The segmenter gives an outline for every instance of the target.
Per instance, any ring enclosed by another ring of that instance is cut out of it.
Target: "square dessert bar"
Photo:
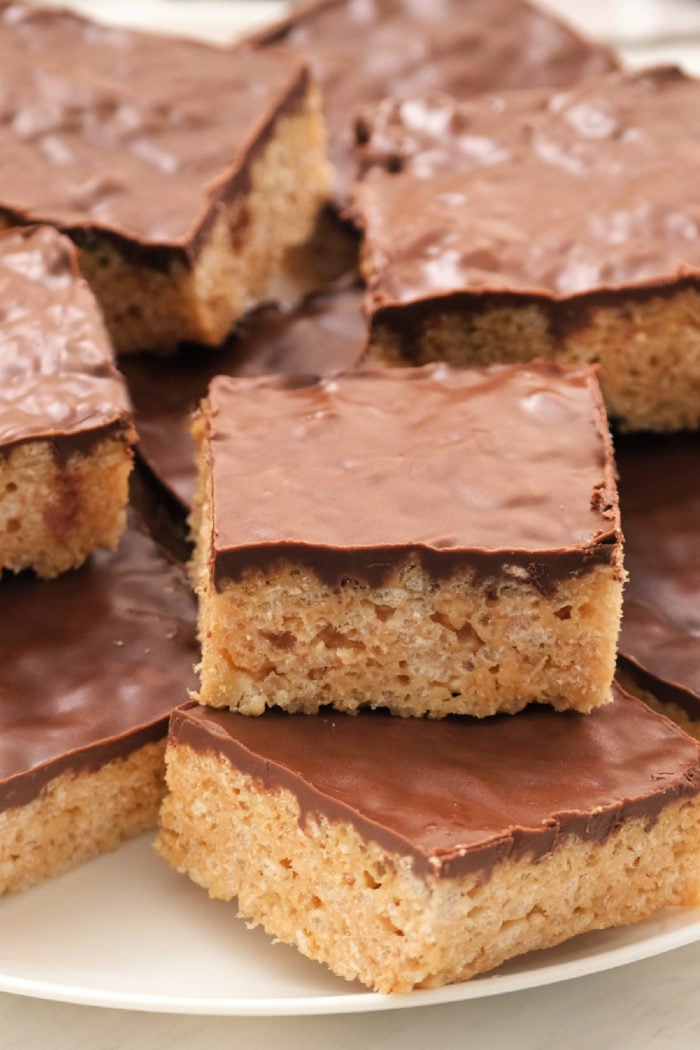
[[[616,443],[622,519],[624,524],[626,565],[630,575],[625,590],[617,675],[627,688],[676,721],[688,732],[700,738],[700,432],[675,435],[626,435]]]
[[[413,0],[374,0],[370,5],[349,0],[318,0],[296,6],[289,16],[258,32],[254,39],[261,46],[280,44],[308,58],[320,85],[329,141],[329,154],[335,168],[336,200],[343,203],[355,172],[352,123],[358,108],[387,97],[406,98],[426,89],[442,91],[459,99],[495,89],[548,85],[561,86],[616,68],[617,60],[608,48],[583,38],[553,15],[521,0],[443,0],[438,4],[418,4]]]
[[[219,899],[237,898],[238,914],[345,978],[359,980],[380,992],[400,992],[463,980],[530,950],[549,947],[582,932],[639,921],[666,905],[696,905],[700,898],[700,750],[696,741],[638,701],[616,689],[615,701],[587,715],[532,706],[514,718],[421,720],[393,718],[381,711],[311,717],[268,711],[258,719],[190,704],[173,713],[166,755],[168,792],[163,806],[157,847],[163,858]]]
[[[193,522],[196,547],[192,571],[199,596],[199,631],[202,647],[201,702],[258,715],[267,704],[312,713],[329,704],[345,712],[380,704],[401,715],[514,712],[535,700],[586,711],[609,700],[621,603],[623,567],[612,454],[598,383],[592,370],[566,374],[549,364],[456,371],[445,365],[339,373],[318,380],[294,378],[215,379],[195,427],[200,467]]]
[[[296,56],[275,51],[252,53],[99,25],[72,13],[0,2],[0,88],[6,110],[0,129],[0,224],[47,222],[69,234],[81,249],[80,264],[97,295],[117,350],[171,348],[184,339],[217,345],[251,303],[267,298],[288,254],[310,234],[327,193],[329,178],[320,105],[305,64]]]
[[[82,563],[93,548],[115,547],[123,531],[135,433],[132,425],[126,385],[113,364],[113,353],[96,300],[78,270],[74,245],[51,227],[30,227],[0,233],[0,569],[20,570],[30,566],[41,576],[51,576]]]
[[[79,569],[52,580],[39,580],[27,573],[4,579],[0,586],[0,854],[0,893],[22,889],[66,871],[154,825],[163,793],[165,735],[170,711],[187,698],[187,689],[195,685],[194,665],[197,659],[194,600],[183,570],[167,560],[136,522],[132,521],[116,553],[99,552]]]
[[[460,365],[550,357],[565,365],[600,362],[602,387],[610,414],[626,429],[669,430],[700,427],[700,193],[693,150],[700,136],[700,82],[671,67],[592,78],[566,91],[512,92],[460,104],[448,98],[430,97],[381,104],[375,114],[359,121],[364,176],[355,188],[355,214],[364,229],[363,259],[374,352],[391,361],[403,363],[444,359]]]

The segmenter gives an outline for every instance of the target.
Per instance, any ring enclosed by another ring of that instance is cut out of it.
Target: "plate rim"
[[[433,989],[420,989],[404,994],[385,995],[366,990],[357,992],[269,997],[187,997],[162,994],[126,992],[21,976],[0,972],[0,991],[20,996],[69,1004],[140,1012],[211,1016],[265,1017],[314,1016],[365,1013],[433,1006],[485,998],[561,983],[623,967],[700,941],[700,906],[696,907],[667,909],[646,921],[663,921],[664,915],[680,916],[687,912],[690,921],[630,943],[615,946],[577,958],[511,973],[489,973],[461,982]],[[580,935],[611,934],[634,929],[635,924]],[[554,950],[575,942],[576,937],[548,950]],[[519,962],[517,956],[510,964]]]

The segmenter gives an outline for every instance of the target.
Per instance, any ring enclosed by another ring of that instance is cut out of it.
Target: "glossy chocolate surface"
[[[3,2],[0,6],[0,156],[0,210],[16,222],[48,222],[74,234],[94,228],[113,235],[158,267],[163,263],[157,249],[167,247],[191,254],[221,199],[226,199],[247,185],[251,163],[260,144],[266,141],[279,110],[296,103],[306,87],[307,71],[296,57],[275,52],[254,54],[100,25],[68,12]]]
[[[622,659],[630,662],[633,675],[662,700],[672,701],[684,708],[694,719],[700,721],[700,432],[665,436],[624,436],[616,440],[626,564],[630,576],[625,589],[623,617],[619,648]]]
[[[697,795],[700,790],[700,751],[697,744],[641,703],[616,688],[614,701],[589,714],[559,713],[535,704],[515,716],[497,716],[482,720],[453,716],[440,721],[396,718],[379,711],[312,716],[290,715],[269,709],[257,719],[192,704],[173,713],[170,743],[224,756],[236,768],[253,777],[264,791],[290,790],[298,797],[302,823],[312,816],[355,825],[363,836],[390,850],[411,856],[417,872],[450,878],[472,871],[490,871],[500,860],[544,856],[571,837],[602,842],[626,820],[636,817],[651,823],[669,801]]]
[[[155,476],[185,509],[191,507],[196,477],[195,452],[190,430],[190,415],[206,394],[210,380],[216,375],[253,376],[276,373],[320,374],[352,366],[361,353],[366,337],[366,324],[361,312],[362,293],[357,285],[346,285],[310,297],[288,312],[272,306],[262,308],[244,318],[222,348],[210,353],[186,347],[168,358],[143,355],[124,358],[119,362],[133,401],[139,453]]]
[[[7,454],[18,444],[39,439],[51,440],[57,457],[88,449],[112,431],[130,427],[129,399],[123,379],[114,366],[112,349],[93,295],[78,272],[73,245],[49,226],[14,230],[0,234],[0,454]]]
[[[617,63],[608,49],[581,38],[553,16],[518,0],[441,0],[440,4],[420,3],[404,0],[323,0],[305,5],[272,28],[257,34],[260,41],[287,46],[308,57],[322,90],[329,135],[329,154],[336,168],[338,197],[343,198],[355,172],[352,122],[360,108],[385,97],[406,98],[427,91],[442,91],[460,99],[486,91],[531,86],[563,86],[613,68]]]
[[[370,305],[376,323],[384,321],[409,333],[421,309],[476,309],[533,300],[541,303],[557,325],[576,325],[589,303],[622,290],[641,295],[670,294],[683,284],[700,285],[700,184],[695,176],[700,158],[700,82],[670,67],[601,77],[562,92],[541,91],[503,94],[460,105],[444,97],[418,98],[400,104],[387,101],[365,127],[365,176],[356,188],[356,208],[365,230],[364,252],[369,269]]]
[[[443,364],[415,369],[371,369],[325,377],[319,381],[279,377],[243,380],[218,377],[211,383],[207,411],[214,505],[213,573],[217,586],[254,568],[266,569],[281,562],[303,562],[332,587],[349,577],[377,586],[414,558],[432,575],[445,578],[468,568],[492,577],[508,565],[519,565],[530,582],[545,592],[555,588],[557,579],[619,558],[617,502],[609,437],[598,384],[592,370],[565,374],[553,365],[535,364],[456,371]]]
[[[51,779],[68,770],[94,770],[114,758],[127,755],[149,741],[163,738],[171,709],[187,699],[187,690],[197,687],[193,667],[199,657],[195,637],[195,601],[181,569],[166,559],[150,538],[132,521],[116,553],[95,552],[84,566],[46,582],[26,573],[1,580],[0,594],[0,811],[30,802]]]

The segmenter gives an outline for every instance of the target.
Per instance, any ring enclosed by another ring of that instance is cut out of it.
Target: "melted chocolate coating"
[[[332,588],[349,577],[380,587],[395,570],[415,558],[434,577],[445,578],[468,567],[490,578],[512,563],[522,567],[531,583],[548,593],[560,578],[600,563],[616,564],[620,554],[617,503],[610,442],[598,385],[592,370],[568,374],[547,363],[455,371],[445,365],[339,373],[320,380],[280,377],[244,380],[219,377],[212,382],[207,405],[214,506],[213,572],[217,587],[255,567],[266,571],[277,562],[303,562]]]
[[[638,818],[651,823],[671,800],[696,796],[700,790],[700,748],[668,721],[616,688],[614,701],[587,715],[532,706],[515,716],[497,716],[481,720],[454,716],[438,721],[392,717],[383,712],[363,710],[356,715],[290,715],[270,709],[257,718],[190,704],[172,714],[170,744],[226,757],[234,767],[255,778],[264,791],[291,790],[300,802],[302,825],[310,815],[355,825],[364,837],[412,858],[416,872],[450,878],[474,871],[488,872],[503,859],[540,858],[571,837],[602,842],[627,819]]]
[[[368,304],[376,324],[385,323],[399,330],[410,348],[412,330],[425,310],[478,310],[536,300],[548,312],[555,330],[583,323],[591,306],[621,291],[641,297],[673,293],[684,285],[700,286],[700,190],[695,174],[700,158],[700,82],[670,67],[626,74],[611,74],[558,93],[542,91],[505,94],[461,104],[437,97],[383,104],[365,128],[365,175],[355,188],[357,214],[365,228],[364,254],[370,271]]]
[[[45,582],[25,573],[2,580],[0,597],[0,811],[22,805],[36,798],[45,784],[64,771],[91,771],[165,735],[168,715],[198,684],[193,668],[199,656],[195,638],[195,602],[182,570],[166,559],[150,538],[132,522],[116,553],[96,552],[83,567]]]
[[[346,285],[312,296],[288,313],[270,305],[247,316],[223,346],[212,353],[186,348],[168,358],[132,355],[119,361],[133,400],[140,455],[155,476],[186,510],[191,507],[196,478],[195,451],[189,429],[191,413],[206,395],[210,380],[216,375],[253,376],[275,373],[319,374],[350,367],[360,355],[366,338],[366,325],[361,312],[361,291],[357,285]]]
[[[518,0],[441,0],[440,5],[420,4],[406,0],[324,0],[306,5],[269,29],[256,34],[259,44],[282,44],[306,56],[321,86],[329,135],[329,155],[335,167],[338,197],[344,198],[355,171],[352,122],[359,109],[384,97],[405,98],[427,91],[442,91],[457,98],[466,98],[482,92],[508,88],[569,85],[579,79],[614,69],[617,63],[610,50],[583,39],[551,15]]]
[[[64,458],[74,451],[86,451],[113,430],[129,430],[130,423],[129,401],[124,381],[114,366],[112,349],[95,299],[78,271],[73,245],[50,227],[37,227],[0,233],[0,454],[9,454],[18,444],[39,439],[51,440],[56,457]]]
[[[662,700],[671,701],[683,707],[693,718],[700,721],[700,433],[678,435],[621,437],[616,442],[625,543],[625,560],[629,575],[625,593],[619,652],[636,678]]]
[[[307,85],[307,71],[297,57],[274,52],[253,54],[96,24],[71,13],[0,2],[0,156],[0,207],[15,223],[48,222],[77,237],[94,228],[115,238],[123,249],[158,268],[164,266],[174,250],[191,257],[214,216],[217,203],[246,188],[253,159],[268,137],[279,111],[297,104]]]

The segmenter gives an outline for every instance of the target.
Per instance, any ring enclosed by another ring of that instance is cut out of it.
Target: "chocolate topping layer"
[[[219,201],[247,188],[251,162],[270,134],[279,111],[296,105],[308,86],[305,66],[294,56],[273,52],[251,53],[99,25],[68,12],[0,2],[0,156],[0,209],[15,223],[48,222],[76,236],[91,228],[114,236],[122,246],[158,268],[164,265],[163,248],[193,255]]]
[[[406,98],[425,91],[442,91],[460,99],[490,90],[551,85],[557,87],[612,69],[618,64],[609,49],[583,39],[551,15],[518,0],[442,0],[438,5],[399,0],[323,0],[303,6],[278,24],[257,34],[258,43],[281,43],[308,57],[322,90],[329,135],[329,155],[336,168],[338,196],[343,198],[354,175],[352,120],[359,109],[386,96]]]
[[[111,345],[93,295],[78,271],[73,245],[49,226],[14,230],[0,234],[0,454],[8,454],[18,444],[39,439],[51,440],[56,455],[62,458],[74,451],[88,450],[112,431],[130,429],[129,400],[124,382],[114,365]]]
[[[360,355],[366,338],[366,325],[361,313],[361,292],[359,287],[346,285],[311,297],[290,312],[268,305],[247,316],[224,345],[214,353],[188,353],[186,348],[168,359],[144,355],[122,358],[119,363],[133,400],[140,454],[156,477],[187,510],[191,507],[196,477],[195,452],[189,429],[191,413],[206,395],[209,382],[215,375],[254,376],[275,373],[323,374],[333,370],[351,367]]]
[[[417,98],[401,103],[385,102],[363,127],[365,176],[355,188],[356,210],[365,229],[365,254],[375,323],[387,322],[408,334],[421,308],[476,309],[533,300],[548,308],[555,324],[566,327],[580,322],[590,304],[621,289],[641,296],[673,293],[681,282],[700,286],[700,185],[695,175],[700,155],[700,82],[671,67],[626,74],[611,74],[558,93],[542,91],[505,94],[459,104],[443,97]]]
[[[214,495],[214,578],[219,588],[227,579],[238,579],[249,569],[302,561],[332,587],[349,577],[380,586],[405,563],[415,559],[432,575],[443,578],[468,568],[491,577],[510,565],[520,566],[531,583],[547,593],[559,578],[603,562],[617,565],[620,557],[617,503],[609,438],[597,380],[592,370],[566,374],[550,364],[454,371],[445,365],[336,374],[317,381],[278,377],[242,380],[218,377],[211,384],[207,410]]]
[[[2,580],[0,601],[0,811],[22,805],[37,797],[44,785],[64,771],[90,771],[165,735],[168,715],[196,685],[193,667],[199,657],[195,639],[195,605],[182,570],[167,560],[149,537],[132,522],[116,553],[98,552],[81,568],[44,582],[27,573]]]
[[[616,688],[614,701],[589,714],[558,713],[535,704],[515,716],[497,716],[483,720],[453,717],[438,721],[393,717],[379,711],[312,716],[286,714],[272,709],[257,718],[190,704],[172,714],[170,746],[184,745],[201,752],[223,755],[233,766],[256,779],[265,791],[291,790],[299,801],[302,824],[311,816],[354,825],[362,835],[389,850],[411,856],[417,873],[452,878],[472,871],[489,871],[503,859],[540,858],[571,837],[602,842],[627,819],[638,818],[652,823],[667,803],[700,793],[700,749],[668,721]]]
[[[671,436],[620,438],[616,441],[625,542],[625,554],[629,577],[625,592],[619,651],[623,659],[632,663],[635,675],[661,699],[679,704],[694,718],[700,720],[700,434],[691,433]]]

